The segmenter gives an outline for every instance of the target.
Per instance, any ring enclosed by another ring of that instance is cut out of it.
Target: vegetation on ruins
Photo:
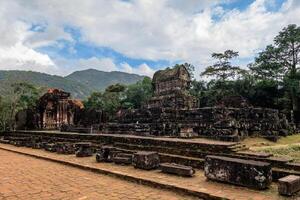
[[[108,87],[106,89],[104,92],[96,92],[92,93],[90,97],[84,102],[85,107],[89,109],[98,109],[103,110],[110,114],[114,114],[118,109],[125,108],[137,108],[141,106],[143,102],[146,102],[152,95],[152,91],[151,78],[145,77],[144,79],[134,84],[127,86],[120,84],[115,84]]]

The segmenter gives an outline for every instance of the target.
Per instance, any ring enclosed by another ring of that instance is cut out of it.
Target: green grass
[[[262,138],[248,138],[241,143],[248,145],[247,146],[251,149],[249,150],[260,152],[270,153],[274,155],[275,156],[282,157],[291,158],[296,162],[300,162],[300,134],[295,134],[297,135],[293,135],[285,137],[280,138],[277,142],[272,142]]]
[[[300,143],[300,134],[296,134],[294,135],[293,135],[285,137],[281,137],[277,142],[273,142],[263,138],[258,137],[252,138],[251,137],[247,138],[240,143],[244,144],[249,147],[254,147],[267,146],[284,145],[299,143]]]
[[[297,135],[293,135],[285,137],[280,138],[277,142],[272,142],[262,138],[246,138],[242,143],[247,145],[250,149],[252,151],[262,152],[269,153],[273,154],[275,156],[282,157],[291,158],[296,162],[300,162],[300,134],[295,134]]]
[[[300,144],[291,144],[289,145],[284,145],[265,147],[260,147],[256,149],[256,151],[268,153],[272,153],[275,156],[281,157],[292,158],[294,161],[299,162],[300,162]]]

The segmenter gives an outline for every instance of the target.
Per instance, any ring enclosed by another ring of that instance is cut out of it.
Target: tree
[[[40,91],[34,86],[30,84],[20,82],[22,83],[17,83],[11,84],[9,90],[8,94],[4,97],[1,98],[0,105],[0,126],[2,130],[4,130],[8,129],[13,130],[15,126],[15,116],[18,111],[25,109],[34,109],[36,105],[36,103],[39,97]]]
[[[103,109],[104,105],[104,102],[103,93],[99,92],[93,92],[88,98],[85,102],[84,100],[84,107],[87,109],[94,109],[98,110],[99,109]]]
[[[102,110],[108,113],[110,117],[114,116],[114,115],[118,109],[120,109],[122,104],[121,104],[125,97],[124,98],[124,93],[127,87],[121,84],[117,83],[118,84],[114,84],[107,87],[104,92],[96,92],[92,93],[90,97],[88,97],[87,101],[84,102],[84,104],[87,109],[91,109]]]
[[[123,107],[128,108],[139,108],[144,103],[148,100],[149,100],[152,95],[153,91],[152,90],[152,83],[150,78],[149,77],[145,77],[142,81],[138,81],[137,83],[130,85],[128,87],[125,93],[125,99],[122,104],[123,104]]]
[[[190,94],[197,98],[197,101],[199,106],[202,105],[206,105],[207,101],[207,99],[205,99],[205,92],[207,92],[206,82],[204,81],[202,81],[192,80],[191,85],[191,87],[189,91],[190,91]]]
[[[9,101],[7,101],[4,97],[0,97],[0,132],[3,131],[7,130],[9,127],[10,106]]]
[[[117,83],[118,84],[114,84],[109,86],[105,89],[105,92],[118,92],[116,93],[124,92],[126,88],[127,87],[121,84]]]
[[[283,79],[284,74],[284,70],[282,66],[278,61],[278,59],[280,52],[278,48],[276,48],[272,45],[268,45],[265,51],[259,53],[258,57],[255,58],[255,63],[253,64],[249,64],[249,68],[255,77],[260,80],[266,80],[266,79],[278,81]]]
[[[274,39],[274,45],[267,46],[265,50],[260,53],[256,59],[251,69],[256,75],[260,75],[262,79],[275,79],[278,83],[283,82],[284,86],[289,92],[292,104],[293,111],[299,111],[299,105],[298,105],[300,89],[299,84],[300,77],[298,72],[300,57],[300,27],[296,27],[295,23],[284,28]]]
[[[211,57],[217,60],[212,66],[208,66],[205,70],[205,71],[201,73],[201,76],[209,76],[216,77],[218,81],[219,80],[224,81],[228,79],[229,78],[233,78],[242,70],[237,66],[232,66],[230,60],[236,57],[238,57],[239,53],[232,50],[227,50],[223,53],[213,53]]]

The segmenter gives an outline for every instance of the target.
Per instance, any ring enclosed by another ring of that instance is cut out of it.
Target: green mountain
[[[126,85],[135,83],[138,81],[143,79],[145,77],[135,74],[131,74],[117,71],[107,72],[100,71],[93,69],[88,69],[86,70],[73,72],[73,73],[65,77],[67,80],[80,82],[80,83],[85,85],[86,86],[91,90],[95,91],[104,90],[107,86],[118,83],[121,83]]]
[[[49,88],[59,88],[71,93],[74,98],[84,99],[88,96],[94,91],[102,91],[108,86],[115,83],[130,84],[134,83],[144,78],[145,77],[134,74],[130,74],[122,72],[105,72],[92,69],[87,69],[89,70],[77,71],[65,77],[55,75],[51,75],[44,73],[29,71],[24,71],[14,70],[8,71],[0,70],[0,95],[6,95],[9,87],[12,83],[19,82],[26,82],[46,89]]]

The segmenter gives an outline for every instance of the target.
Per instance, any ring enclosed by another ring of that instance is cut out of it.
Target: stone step
[[[164,163],[174,163],[189,166],[199,169],[203,169],[204,163],[204,159],[202,158],[191,157],[178,155],[174,154],[158,153],[159,154],[160,162]],[[124,152],[132,154],[137,152],[140,150],[131,150],[119,148],[115,148],[115,149],[121,152]]]
[[[292,163],[294,162],[290,163],[286,163],[285,165],[285,168],[296,171],[300,171],[300,163],[298,162]]]
[[[132,158],[132,155],[134,154],[126,153],[118,153],[114,156],[122,158]]]
[[[116,155],[113,159],[113,161],[116,165],[117,164],[129,165],[132,164],[132,157],[119,157],[117,153],[117,157]]]
[[[252,156],[262,158],[268,158],[272,156],[273,156],[273,154],[261,152],[245,151],[241,151],[237,152],[237,154],[247,156]]]
[[[278,180],[279,179],[289,175],[293,175],[300,176],[300,171],[297,171],[285,169],[273,167],[272,170],[272,176],[274,181]]]
[[[132,144],[118,143],[114,143],[114,146],[117,147],[124,149],[133,150],[152,151],[156,151],[160,153],[173,154],[184,156],[200,158],[205,158],[206,155],[211,154],[211,152],[209,152],[198,150],[185,149],[175,148],[164,146],[160,146],[142,145]],[[217,153],[216,151],[215,154]]]

